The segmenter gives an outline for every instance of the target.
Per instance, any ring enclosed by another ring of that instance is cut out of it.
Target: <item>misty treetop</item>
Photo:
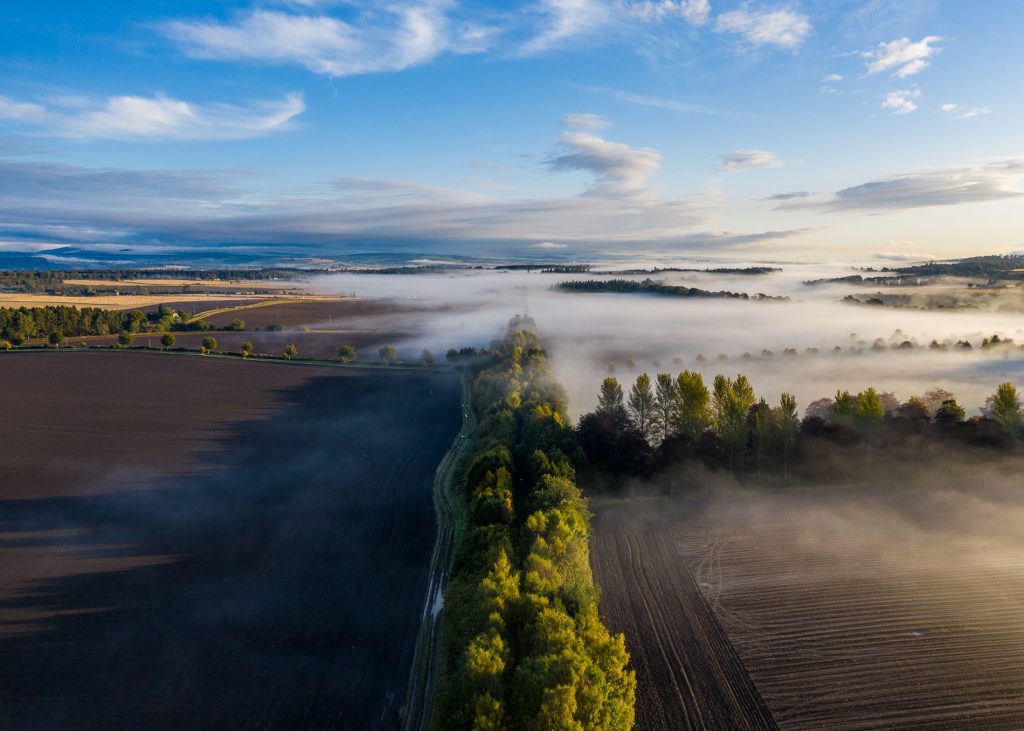
[[[581,417],[576,433],[592,467],[617,480],[627,475],[650,476],[678,462],[695,461],[711,469],[788,481],[797,462],[805,475],[824,473],[823,445],[863,449],[865,469],[870,472],[872,460],[880,449],[906,449],[912,440],[929,440],[937,445],[950,440],[963,445],[1003,450],[1012,448],[1021,440],[1024,420],[1021,397],[1012,383],[1000,384],[979,416],[969,419],[952,394],[938,388],[901,403],[891,394],[868,388],[856,394],[841,389],[834,396],[809,403],[803,421],[799,417],[795,398],[785,392],[773,406],[758,398],[748,379],[742,374],[732,377],[717,375],[709,388],[699,372],[685,370],[674,376],[668,373],[638,375],[627,396],[616,377],[606,377],[600,385],[596,410]]]

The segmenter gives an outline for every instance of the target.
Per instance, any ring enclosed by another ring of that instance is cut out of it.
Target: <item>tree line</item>
[[[435,725],[438,729],[630,729],[634,723],[635,673],[629,669],[623,635],[612,636],[597,616],[598,591],[593,582],[589,561],[589,511],[575,481],[576,465],[582,458],[574,430],[566,416],[564,392],[553,376],[531,319],[516,317],[502,340],[491,345],[475,368],[471,402],[480,419],[473,435],[474,448],[462,472],[461,494],[465,508],[464,524],[454,552],[451,578],[445,595],[443,672]]]
[[[760,293],[754,295],[728,291],[711,291],[698,288],[666,284],[648,278],[641,281],[622,279],[598,280],[576,280],[562,282],[556,285],[559,290],[571,292],[598,293],[643,293],[685,298],[726,298],[763,301],[787,301],[789,297],[779,296],[772,296]]]
[[[685,370],[675,376],[662,372],[652,380],[647,373],[639,375],[626,394],[616,377],[606,377],[601,385],[596,409],[580,418],[576,432],[590,464],[614,477],[649,476],[673,464],[692,459],[710,468],[789,481],[797,464],[804,475],[821,475],[822,468],[814,465],[826,445],[863,449],[860,466],[870,470],[872,457],[880,450],[904,448],[913,441],[927,440],[998,449],[1012,449],[1021,441],[1024,416],[1020,394],[1012,383],[1002,383],[988,399],[981,415],[970,418],[951,393],[937,389],[901,403],[890,394],[870,388],[855,394],[846,391],[812,402],[801,420],[794,395],[784,393],[774,405],[757,396],[747,377],[717,375],[709,388],[699,372]]]
[[[65,280],[97,280],[104,281],[143,280],[155,277],[196,280],[196,285],[202,285],[204,281],[233,280],[253,281],[276,280],[291,280],[306,274],[323,273],[320,269],[283,269],[261,268],[257,269],[195,269],[173,270],[135,269],[43,270],[0,270],[0,288],[28,292],[40,292],[64,287]],[[84,290],[89,288],[77,284],[74,290]]]

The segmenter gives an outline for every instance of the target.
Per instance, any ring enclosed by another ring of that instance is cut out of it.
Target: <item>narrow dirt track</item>
[[[637,730],[706,729],[765,731],[777,728],[739,658],[670,537],[653,528],[629,518],[620,506],[610,505],[596,509],[591,546],[592,565],[596,581],[602,590],[601,615],[613,632],[623,632],[637,673]]]

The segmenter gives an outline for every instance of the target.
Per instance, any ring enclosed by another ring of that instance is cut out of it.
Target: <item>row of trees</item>
[[[566,281],[558,284],[557,288],[563,291],[593,293],[634,293],[653,294],[686,298],[727,298],[748,300],[785,301],[790,298],[782,296],[772,296],[761,293],[754,295],[729,291],[711,291],[693,287],[671,285],[648,278],[641,281],[622,279],[598,280],[600,279]]]
[[[216,329],[204,320],[194,320],[189,313],[161,305],[156,311],[148,313],[136,310],[126,311],[85,307],[57,306],[6,308],[0,306],[0,339],[18,346],[31,339],[43,338],[62,340],[67,337],[76,337],[114,335],[124,332],[133,333],[183,331],[206,331]],[[241,331],[245,329],[245,322],[237,318],[222,329],[228,331]]]
[[[644,474],[679,459],[698,457],[710,466],[735,472],[773,470],[788,480],[793,460],[803,439],[817,438],[844,445],[860,444],[865,448],[868,466],[882,435],[896,438],[933,429],[937,435],[989,446],[1012,444],[1020,438],[1023,421],[1020,395],[1012,384],[1004,382],[988,400],[981,416],[968,420],[964,410],[950,393],[938,389],[900,403],[892,394],[880,393],[873,387],[852,395],[848,390],[810,404],[801,422],[794,396],[785,392],[774,406],[757,397],[748,379],[742,374],[732,378],[718,374],[709,389],[700,373],[684,370],[676,376],[660,373],[654,380],[642,373],[626,394],[616,378],[608,377],[602,381],[596,410],[581,417],[578,429],[581,444],[592,464],[604,466],[614,473]]]
[[[589,561],[589,511],[575,483],[575,463],[582,458],[574,431],[565,416],[565,394],[553,377],[529,318],[512,320],[505,338],[489,348],[472,387],[472,401],[480,422],[473,436],[475,450],[464,466],[462,489],[466,506],[465,525],[458,542],[445,598],[444,633],[444,675],[434,727],[448,729],[630,729],[634,721],[635,675],[629,668],[623,636],[612,636],[600,621]]]

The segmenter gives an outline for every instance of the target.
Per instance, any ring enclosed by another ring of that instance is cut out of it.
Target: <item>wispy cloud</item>
[[[715,30],[721,33],[732,33],[741,36],[746,44],[754,47],[773,46],[784,48],[794,48],[802,44],[811,31],[812,27],[808,17],[801,13],[785,9],[769,10],[765,9],[755,10],[745,7],[720,14],[716,19]]]
[[[988,107],[966,107],[962,105],[953,103],[948,103],[941,106],[941,111],[951,117],[958,119],[969,119],[990,114],[992,110]]]
[[[0,96],[0,119],[11,120],[23,122],[36,122],[40,121],[45,117],[46,111],[44,107],[40,105],[32,103],[17,101],[4,96]]]
[[[918,105],[912,100],[919,98],[921,94],[920,90],[915,89],[913,90],[902,90],[890,92],[886,95],[881,104],[882,108],[892,110],[893,114],[898,115],[904,115],[909,114],[918,109]]]
[[[919,73],[929,65],[928,59],[938,54],[942,50],[935,45],[944,39],[939,36],[928,36],[915,42],[906,37],[891,41],[880,43],[876,48],[860,53],[866,61],[868,75],[873,75],[893,70],[892,78],[906,78]]]
[[[789,192],[777,194],[761,199],[763,201],[775,202],[782,201],[800,200],[812,197],[814,194],[807,191],[795,191],[793,192]]]
[[[459,46],[444,12],[451,3],[435,1],[426,3],[380,4],[376,10],[366,9],[351,23],[326,15],[307,15],[275,10],[258,9],[229,22],[210,20],[171,21],[161,26],[163,33],[179,44],[184,53],[193,58],[224,61],[237,60],[265,63],[292,63],[301,65],[314,72],[337,77],[387,71],[397,71],[430,61],[443,52]],[[479,45],[484,31],[475,27],[471,33],[473,44]]]
[[[568,248],[569,247],[565,244],[546,241],[533,244],[528,248],[543,250],[559,250]]]
[[[777,158],[773,152],[762,150],[736,150],[720,156],[720,169],[727,172],[732,172],[754,168],[776,168],[783,167],[784,163]]]
[[[713,107],[701,104],[686,102],[664,97],[639,94],[617,89],[597,86],[579,86],[579,90],[607,95],[621,102],[637,106],[659,109],[684,114],[698,114],[737,118],[739,115]]]
[[[783,210],[816,209],[832,212],[855,211],[891,211],[926,207],[956,205],[993,201],[1018,197],[1024,193],[1015,186],[1024,176],[1024,157],[1010,157],[992,160],[981,164],[929,169],[877,179],[838,191],[834,195],[822,198],[806,198],[783,202],[778,208]]]
[[[535,55],[559,48],[566,42],[588,35],[607,25],[612,18],[612,8],[602,0],[541,0],[538,8],[541,13],[540,31],[520,46],[519,53],[525,56]]]
[[[681,18],[692,25],[701,26],[708,22],[711,10],[709,0],[641,0],[643,1],[622,2],[621,7],[630,15],[647,21],[664,20],[674,18]]]
[[[31,110],[15,118],[19,121],[33,124],[37,134],[86,140],[100,139],[121,140],[222,140],[257,137],[286,128],[292,120],[304,111],[305,106],[301,95],[291,93],[279,100],[258,102],[243,106],[221,103],[203,104],[185,101],[158,94],[152,97],[118,96],[99,101],[82,98],[57,98],[48,105],[0,100],[0,117],[4,117],[2,101],[8,101],[10,108]]]
[[[611,125],[605,118],[599,115],[587,113],[565,115],[561,121],[563,126],[569,128],[594,130],[607,128]]]

